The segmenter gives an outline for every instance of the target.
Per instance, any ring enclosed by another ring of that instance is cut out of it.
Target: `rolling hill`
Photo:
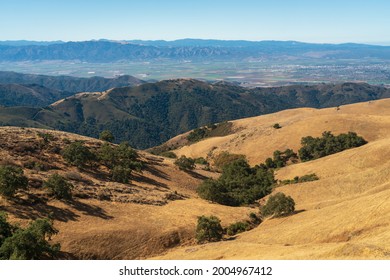
[[[54,220],[54,226],[59,229],[59,234],[53,237],[53,242],[60,242],[64,258],[91,259],[139,259],[159,254],[174,246],[194,243],[193,234],[197,216],[207,214],[218,213],[226,224],[246,216],[251,209],[245,207],[236,209],[216,205],[209,207],[207,202],[196,197],[195,190],[202,178],[215,175],[209,172],[199,170],[189,173],[181,171],[168,160],[139,151],[140,159],[145,163],[142,172],[134,172],[130,184],[117,183],[109,179],[108,170],[102,166],[78,168],[67,163],[58,151],[65,149],[69,142],[82,141],[91,149],[97,149],[104,143],[99,140],[62,132],[36,129],[23,129],[15,127],[1,127],[0,132],[0,148],[1,164],[10,164],[22,167],[29,180],[29,190],[19,192],[15,199],[8,200],[0,196],[0,210],[7,213],[11,222],[17,222],[23,226],[31,220],[50,215]],[[74,198],[69,201],[50,198],[41,184],[53,173],[58,173],[74,185],[73,194]],[[51,135],[49,142],[43,142],[42,136],[45,132]]]
[[[184,154],[195,157],[207,155],[211,147],[218,147],[212,153],[227,151],[246,155],[252,165],[257,164],[273,153],[277,149],[293,148],[295,150],[299,147],[301,137],[310,135],[319,136],[325,129],[337,133],[355,131],[370,142],[366,145],[312,161],[289,165],[276,171],[276,179],[283,180],[314,173],[321,178],[317,181],[282,186],[274,189],[273,193],[282,192],[293,197],[296,203],[296,214],[282,218],[268,219],[254,230],[240,234],[234,241],[211,243],[206,245],[186,247],[172,250],[159,258],[164,259],[390,259],[390,248],[387,241],[390,237],[390,202],[389,156],[390,130],[390,99],[372,102],[368,102],[328,109],[295,109],[258,117],[233,121],[236,132],[226,136],[207,139],[174,151],[179,155]],[[277,130],[271,126],[278,121],[283,128]]]
[[[170,259],[390,259],[389,237],[390,187],[389,171],[390,115],[390,98],[327,109],[294,109],[257,117],[232,121],[233,130],[230,135],[210,138],[174,151],[174,153],[200,157],[212,145],[219,147],[211,152],[226,151],[245,154],[253,166],[269,156],[274,150],[288,147],[296,149],[299,145],[301,137],[309,135],[317,136],[324,130],[330,130],[336,134],[353,130],[368,140],[368,144],[309,162],[295,164],[276,170],[276,179],[283,180],[315,172],[320,179],[316,181],[276,187],[273,192],[283,192],[293,197],[296,203],[296,212],[290,216],[265,220],[255,229],[239,234],[227,241],[198,245],[194,242],[194,234],[197,217],[201,215],[217,215],[224,226],[247,218],[249,213],[258,211],[257,207],[230,207],[208,202],[199,198],[195,191],[199,183],[207,177],[217,178],[218,174],[198,168],[191,172],[182,172],[173,164],[173,160],[156,156],[140,151],[139,155],[145,166],[142,173],[134,173],[130,184],[115,183],[107,179],[107,170],[103,167],[77,169],[66,163],[58,152],[70,142],[81,139],[92,150],[102,145],[101,141],[64,132],[26,128],[4,127],[0,128],[2,164],[11,162],[23,167],[30,183],[30,189],[19,193],[16,200],[6,200],[0,197],[0,211],[8,212],[11,221],[26,224],[28,220],[44,216],[51,212],[59,232],[52,240],[62,244],[63,257],[68,258],[109,259],[142,259],[147,258]],[[75,185],[73,202],[69,202],[48,198],[39,184],[56,171],[67,178]],[[26,167],[29,161],[45,162],[46,167],[39,169]],[[46,145],[42,145],[42,137],[39,133],[49,133],[54,136]],[[283,128],[276,129],[271,126],[278,121]]]
[[[307,107],[321,108],[390,97],[390,90],[385,88],[361,83],[325,84],[309,86],[293,86],[269,88],[259,88],[249,89],[225,82],[209,83],[191,79],[176,79],[144,84],[134,87],[126,87],[116,88],[102,92],[86,93],[81,93],[56,102],[34,114],[33,118],[26,116],[25,125],[29,125],[32,121],[39,123],[41,127],[48,127],[89,136],[97,137],[102,130],[107,129],[113,132],[117,142],[124,141],[129,141],[132,146],[143,149],[158,145],[179,134],[200,126],[235,119],[270,113],[290,108]],[[3,125],[14,125],[13,118],[9,116],[9,111],[5,117],[0,109],[0,115]],[[19,118],[17,125],[21,125]]]
[[[113,78],[94,77],[88,78],[84,78],[69,76],[53,76],[30,74],[19,73],[8,71],[0,71],[0,84],[4,87],[9,87],[18,85],[30,88],[36,88],[40,86],[52,91],[51,95],[55,95],[57,91],[63,92],[61,96],[57,94],[54,99],[47,95],[44,104],[48,105],[56,101],[76,93],[83,92],[91,92],[108,90],[115,87],[134,86],[144,83],[143,81],[128,75],[124,75]],[[14,101],[19,106],[29,106],[26,103]],[[12,93],[16,95],[20,95],[18,91],[8,93],[9,96]],[[1,97],[7,93],[1,92],[0,91]],[[41,103],[33,105],[41,106]],[[6,104],[0,103],[0,104],[4,105]]]

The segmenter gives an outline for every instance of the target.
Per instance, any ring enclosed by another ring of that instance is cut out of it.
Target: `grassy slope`
[[[74,192],[77,196],[71,204],[47,198],[43,189],[30,187],[28,193],[20,193],[16,201],[8,201],[0,197],[0,211],[6,211],[10,216],[11,221],[27,224],[29,220],[46,216],[51,212],[55,220],[55,225],[61,232],[53,238],[53,242],[60,242],[63,250],[72,258],[107,259],[135,259],[148,257],[163,253],[167,249],[184,243],[189,244],[194,243],[194,233],[197,217],[201,215],[218,215],[225,225],[246,218],[252,209],[246,208],[234,208],[214,205],[197,198],[194,190],[204,176],[215,176],[208,172],[197,170],[192,175],[176,169],[171,160],[166,160],[141,152],[141,158],[147,163],[147,167],[142,174],[135,174],[131,184],[126,185],[109,181],[106,177],[107,171],[102,166],[93,171],[81,170],[67,165],[60,156],[49,151],[53,144],[64,146],[63,142],[65,138],[86,141],[86,145],[97,148],[102,142],[98,140],[62,132],[48,131],[58,138],[50,142],[47,150],[23,153],[17,150],[19,146],[31,146],[40,141],[36,129],[23,129],[3,126],[0,130],[0,155],[3,163],[10,161],[20,165],[29,160],[42,161],[52,166],[49,171],[23,170],[30,181],[44,180],[51,174],[57,172],[66,177],[70,175],[77,178],[71,181],[75,186]],[[111,194],[111,201],[100,201],[96,196],[103,190]],[[177,200],[168,198],[176,193],[184,199]]]
[[[300,141],[302,137],[310,135],[313,136],[320,136],[322,132],[328,130],[335,134],[338,134],[343,132],[354,131],[361,135],[369,141],[380,139],[389,136],[390,126],[390,99],[381,100],[341,106],[338,111],[334,108],[320,109],[304,108],[287,110],[272,114],[232,121],[235,132],[227,136],[221,137],[210,138],[188,146],[185,146],[175,151],[179,155],[185,155],[193,157],[205,157],[211,152],[215,154],[226,150],[233,153],[245,154],[251,164],[257,164],[264,161],[268,157],[272,156],[273,151],[278,149],[283,150],[290,147],[296,151],[300,148]],[[283,127],[280,129],[275,129],[271,126],[277,122]],[[179,141],[183,136],[178,136],[168,142],[170,143]]]
[[[298,147],[300,137],[308,135],[318,135],[324,130],[331,130],[337,133],[352,130],[356,131],[370,141],[367,145],[313,161],[289,166],[277,171],[277,178],[282,180],[314,172],[320,177],[319,181],[284,186],[276,189],[292,196],[296,202],[296,215],[278,219],[268,219],[257,228],[249,232],[241,234],[236,240],[174,250],[160,258],[169,259],[322,259],[390,259],[390,246],[388,242],[390,238],[390,167],[388,146],[390,142],[390,100],[383,100],[372,103],[366,103],[344,106],[338,111],[334,109],[317,110],[307,109],[291,110],[267,116],[236,121],[234,125],[244,127],[237,135],[206,140],[191,146],[183,148],[178,152],[200,156],[208,146],[220,145],[226,150],[246,154],[252,163],[257,163],[269,155],[273,150],[288,147]],[[279,122],[284,128],[277,130],[269,127],[275,122]],[[253,134],[244,140],[239,135],[244,133]]]

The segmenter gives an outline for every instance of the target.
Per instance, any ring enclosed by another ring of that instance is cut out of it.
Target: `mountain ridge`
[[[117,141],[129,141],[132,146],[139,148],[149,148],[160,144],[179,134],[201,126],[231,120],[261,115],[292,108],[304,107],[323,108],[390,97],[390,90],[382,87],[377,87],[362,83],[324,84],[308,86],[293,86],[269,88],[256,88],[250,89],[226,83],[209,83],[191,79],[176,79],[151,83],[147,83],[132,87],[113,88],[103,93],[83,93],[68,97],[49,106],[38,110],[33,119],[26,117],[26,124],[31,121],[38,122],[41,126],[97,137],[101,131],[106,129],[112,131]],[[4,125],[12,125],[12,112],[8,111],[2,116],[0,109],[0,122]]]
[[[363,57],[390,59],[390,47],[373,45],[347,43],[343,44],[324,44],[306,43],[291,41],[237,41],[184,39],[173,41],[149,41],[135,40],[113,41],[107,40],[70,42],[59,42],[51,44],[21,45],[0,45],[0,61],[23,61],[46,60],[78,60],[92,62],[111,62],[125,60],[170,59],[180,59],[210,60],[222,59],[226,60],[249,59],[256,57],[271,59],[280,59],[286,56],[300,58],[309,59],[313,52],[322,58],[347,59],[359,59]]]

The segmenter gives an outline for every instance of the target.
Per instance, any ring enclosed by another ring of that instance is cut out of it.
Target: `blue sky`
[[[118,40],[123,39],[171,40],[185,38],[259,40],[293,40],[309,42],[321,42],[338,43],[343,42],[390,43],[390,0],[325,0],[321,1],[311,0],[241,0],[235,1],[223,0],[138,0],[60,0],[0,0],[0,40],[53,40],[76,41],[105,38]]]

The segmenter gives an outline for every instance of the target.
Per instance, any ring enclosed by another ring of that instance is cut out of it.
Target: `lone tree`
[[[223,229],[220,223],[220,219],[215,216],[211,216],[207,217],[205,216],[202,216],[198,217],[198,222],[196,230],[196,239],[198,243],[211,242],[215,242],[221,240],[222,238],[223,233]]]
[[[112,132],[108,130],[105,130],[101,132],[99,136],[99,139],[105,141],[109,142],[113,142],[115,139],[115,138],[112,133]]]
[[[17,191],[17,190],[22,189],[26,189],[28,185],[28,178],[23,175],[23,171],[22,168],[14,166],[8,165],[2,165],[4,166],[0,166],[0,194],[7,198],[12,198]]]
[[[271,195],[265,205],[262,207],[261,212],[264,217],[269,216],[279,217],[293,213],[295,209],[295,203],[293,199],[289,196],[287,196],[283,193],[278,193],[274,195]]]
[[[74,165],[80,168],[84,166],[86,163],[95,159],[95,155],[90,151],[88,147],[84,146],[83,142],[77,141],[70,144],[67,147],[66,146],[62,152],[63,157],[69,164]]]
[[[44,182],[43,186],[49,191],[49,195],[50,195],[58,199],[64,199],[68,200],[72,198],[72,195],[71,190],[73,189],[73,185],[70,183],[63,177],[56,173],[56,174],[51,175],[46,182]]]
[[[181,170],[187,171],[192,170],[195,168],[195,160],[191,158],[187,158],[187,157],[183,155],[173,163],[179,167],[180,171]]]

